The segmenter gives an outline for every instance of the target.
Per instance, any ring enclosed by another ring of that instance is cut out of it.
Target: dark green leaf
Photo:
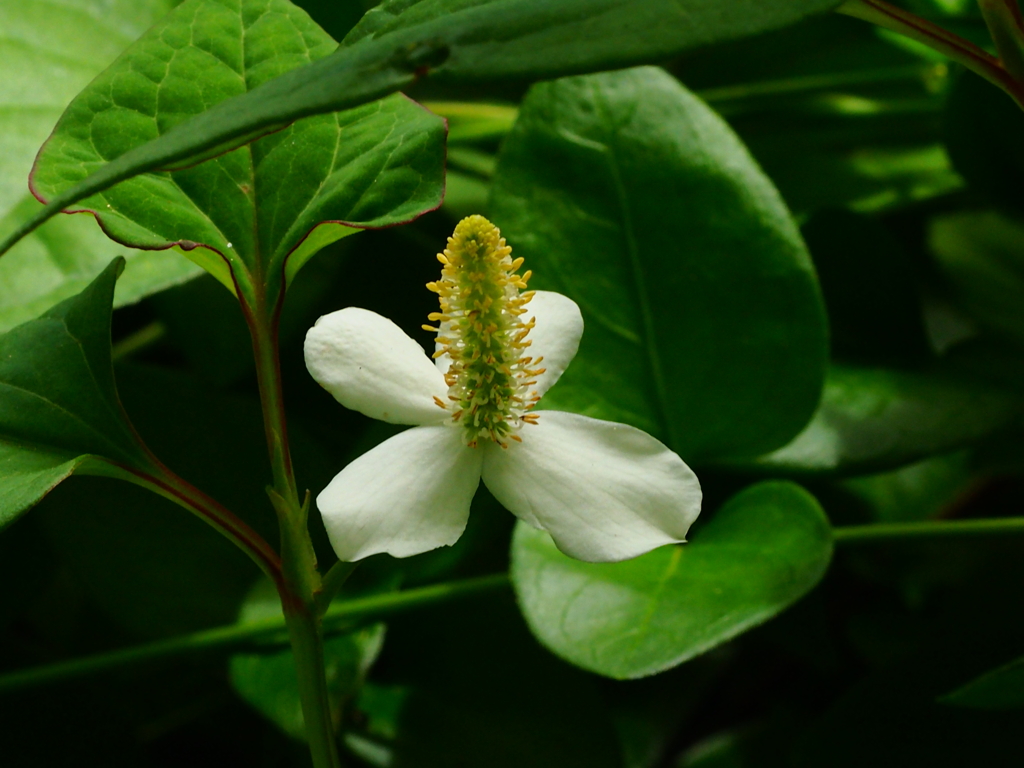
[[[122,626],[143,637],[165,637],[235,622],[239,605],[252,585],[254,572],[248,559],[225,539],[166,501],[125,483],[91,480],[67,484],[43,503],[35,513],[79,588]],[[259,402],[254,395],[223,394],[187,375],[161,367],[119,364],[116,371],[120,397],[136,429],[167,466],[245,517],[248,523],[271,541],[278,526],[260,481],[270,476]],[[323,483],[337,469],[296,423],[291,426],[292,447],[304,482]],[[209,287],[229,304],[234,302],[215,283]]]
[[[1018,659],[999,668],[984,674],[941,698],[942,703],[982,710],[1011,710],[1024,708],[1024,659]]]
[[[648,676],[686,661],[771,618],[810,590],[822,578],[832,555],[830,526],[816,500],[800,487],[790,483],[768,482],[750,487],[727,502],[687,545],[664,547],[633,560],[616,564],[591,564],[574,560],[558,552],[548,535],[519,523],[513,543],[513,580],[522,610],[536,636],[555,653],[586,669],[619,679]]]
[[[706,658],[703,663],[697,662],[642,680],[607,687],[605,693],[623,754],[623,768],[656,768],[664,764],[664,758],[684,725],[697,711],[705,696],[712,690],[725,659]]]
[[[306,10],[315,21],[334,38],[341,39],[359,22],[365,11],[372,3],[361,0],[299,0],[296,4]]]
[[[1019,712],[979,712],[935,703],[935,676],[944,673],[937,669],[929,670],[933,679],[925,679],[915,656],[897,667],[881,670],[849,688],[802,733],[798,747],[786,764],[795,768],[859,768],[868,764],[874,768],[907,768],[912,765],[933,768],[962,768],[966,766],[989,766],[993,768],[1011,768],[1024,762],[1024,743],[1019,737]],[[961,661],[936,656],[927,660],[930,667],[959,666]]]
[[[927,56],[932,51],[921,46],[907,52],[898,43],[906,38],[878,34],[878,28],[837,14],[829,14],[758,38],[720,46],[672,65],[675,73],[730,122],[798,216],[841,205],[862,212],[902,207],[958,189],[964,182],[952,168],[941,141],[940,121],[949,69],[948,62]]]
[[[930,357],[918,291],[914,282],[909,258],[896,240],[877,219],[844,211],[825,211],[813,217],[803,229],[819,278],[829,315],[832,356],[841,360],[902,366],[918,364]]]
[[[862,118],[854,125],[867,135],[861,136],[851,126],[839,125],[832,130],[808,129],[804,117],[801,127],[763,137],[749,137],[750,148],[797,215],[838,206],[865,213],[882,212],[907,207],[956,192],[964,186],[962,178],[952,169],[944,148],[939,142],[926,142],[915,137],[912,144],[884,124],[871,127],[861,126]],[[849,146],[836,147],[834,134],[854,133],[846,141]],[[919,116],[893,116],[890,121],[905,125]],[[873,137],[876,133],[889,133],[887,143]],[[860,118],[854,109],[848,120]],[[883,111],[885,104],[874,107]]]
[[[787,750],[792,725],[780,717],[777,722],[759,722],[740,728],[716,733],[690,747],[672,768],[780,768],[785,764],[783,756]]]
[[[494,595],[458,606],[438,606],[426,622],[422,616],[408,621],[394,620],[389,627],[389,679],[410,689],[398,715],[391,765],[395,768],[452,768],[459,766],[507,768],[623,768],[620,750],[598,681],[552,657],[532,641],[510,596]]]
[[[955,83],[946,105],[946,127],[948,151],[954,166],[967,180],[971,187],[997,205],[1018,213],[1024,211],[1024,147],[1018,139],[1024,130],[1024,113],[1004,92],[973,73],[964,72]]]
[[[231,682],[241,697],[293,738],[304,739],[305,729],[298,688],[296,667],[292,650],[273,648],[264,653],[235,654],[230,661]],[[335,716],[340,717],[341,706],[358,691],[366,673],[380,652],[384,638],[384,624],[377,624],[325,639],[324,648],[328,693]],[[241,624],[282,616],[281,605],[275,589],[269,581],[259,581],[243,605],[239,620]]]
[[[4,63],[4,75],[0,80],[0,234],[7,234],[38,210],[38,203],[28,194],[27,181],[38,146],[46,139],[67,103],[111,60],[171,7],[169,0],[68,0],[61,2],[2,0],[0,7],[0,58]],[[109,241],[85,216],[54,220],[0,261],[0,332],[35,317],[59,301],[80,292],[115,256],[127,250]],[[199,270],[175,252],[128,252],[125,272],[117,284],[114,306],[133,303],[147,295],[197,275]]]
[[[964,451],[930,458],[890,472],[849,479],[842,483],[842,488],[864,503],[870,510],[873,519],[882,522],[904,522],[934,518],[962,494],[967,493],[972,484],[971,465],[968,452]]]
[[[50,544],[75,584],[101,612],[134,635],[145,638],[164,638],[230,623],[253,578],[252,563],[228,541],[168,501],[127,483],[95,478],[81,478],[56,489],[32,512],[46,532]]]
[[[537,275],[532,287],[554,289],[578,301],[587,327],[577,358],[544,404],[633,425],[655,434],[688,460],[751,455],[783,445],[805,425],[818,401],[827,355],[825,318],[813,268],[799,234],[777,192],[722,120],[662,70],[645,68],[544,83],[532,88],[501,154],[492,197],[492,213],[514,250]]]
[[[230,288],[246,292],[260,279],[272,284],[285,269],[288,280],[318,249],[362,227],[381,227],[405,221],[439,205],[443,188],[444,122],[401,95],[396,96],[343,113],[308,118],[242,148],[191,168],[140,176],[83,201],[82,206],[96,214],[107,233],[116,240],[144,248],[165,248],[177,243],[190,251],[191,257]],[[190,0],[176,9],[136,43],[74,100],[42,151],[32,177],[36,192],[51,199],[115,157],[164,133],[188,118],[289,70],[327,56],[337,44],[289,0],[244,0],[227,4],[210,0]]]
[[[6,525],[73,472],[130,477],[130,470],[150,467],[150,461],[126,419],[116,392],[110,358],[110,331],[111,305],[115,282],[125,262],[117,258],[80,294],[62,302],[43,315],[0,336],[0,525]]]
[[[896,468],[927,457],[965,447],[1015,422],[1021,412],[1018,400],[1005,392],[968,380],[936,373],[917,373],[880,369],[833,366],[830,370],[821,405],[808,426],[788,445],[758,460],[756,465],[768,471],[802,474],[825,473],[858,474]]]
[[[430,40],[436,37],[449,48],[449,56],[433,73],[440,79],[546,78],[570,73],[609,69],[666,58],[682,51],[783,27],[838,5],[830,0],[733,0],[726,6],[719,0],[435,0],[388,0],[369,12],[344,40],[346,46],[368,39],[402,39]]]
[[[1013,219],[993,211],[959,211],[935,217],[930,223],[928,236],[929,245],[959,304],[983,325],[1021,344],[1024,340],[1024,225]]]
[[[213,149],[234,146],[263,132],[306,116],[353,108],[408,86],[425,73],[452,82],[512,77],[549,77],[657,61],[689,49],[782,27],[837,6],[837,0],[734,0],[726,7],[718,0],[396,0],[376,9],[346,39],[346,44],[333,55],[265,83],[251,94],[239,95],[190,120],[185,120],[158,138],[153,125],[139,133],[148,143],[115,147],[125,153],[101,169],[97,163],[86,183],[82,172],[75,175],[77,183],[51,202],[50,210],[57,211],[135,175],[206,155]],[[142,112],[131,118],[137,127],[146,121]],[[195,0],[182,5],[190,12],[200,3]],[[195,103],[185,114],[194,114],[203,107]]]

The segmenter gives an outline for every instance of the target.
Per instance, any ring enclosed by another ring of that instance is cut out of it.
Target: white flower
[[[444,266],[441,280],[427,286],[441,296],[441,311],[430,316],[439,323],[436,363],[426,356],[419,345],[387,318],[352,306],[320,318],[305,339],[305,360],[311,375],[345,407],[391,423],[415,425],[351,462],[316,498],[335,552],[343,560],[354,561],[382,551],[401,558],[455,543],[465,528],[473,496],[481,479],[500,503],[525,522],[549,533],[560,550],[581,561],[610,562],[632,558],[664,544],[681,542],[700,511],[701,493],[696,476],[676,454],[647,433],[629,426],[558,411],[533,411],[534,404],[555,383],[576,353],[584,325],[577,304],[561,294],[542,291],[520,293],[530,276],[515,274],[523,260],[514,260],[496,228],[479,215],[461,221],[440,260]]]

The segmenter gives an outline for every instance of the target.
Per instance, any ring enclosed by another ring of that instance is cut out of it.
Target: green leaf
[[[821,405],[808,426],[788,445],[759,459],[754,466],[773,473],[804,474],[836,473],[843,474],[860,474],[896,468],[924,458],[962,448],[1011,425],[1019,417],[1021,408],[1016,398],[1004,391],[968,380],[939,373],[920,373],[871,368],[833,366],[830,370]]]
[[[487,80],[512,77],[540,79],[571,73],[608,69],[669,57],[682,51],[747,36],[793,24],[814,13],[827,11],[839,4],[831,0],[770,0],[732,0],[726,9],[719,0],[388,0],[370,11],[343,41],[347,45],[374,38],[381,39],[392,36],[405,42],[411,32],[419,42],[437,36],[450,48],[450,56],[432,72],[440,80]]]
[[[1024,343],[1024,226],[1015,219],[993,211],[960,211],[937,216],[929,223],[928,243],[959,304],[984,326],[1017,342]]]
[[[237,654],[231,658],[229,667],[231,683],[242,698],[292,737],[304,740],[305,729],[299,694],[294,656],[291,650],[274,647],[266,652]],[[328,692],[333,713],[338,716],[342,707],[358,690],[366,673],[379,654],[384,640],[385,624],[375,624],[355,631],[324,639],[324,650]],[[259,581],[242,607],[238,622],[242,625],[282,616],[280,601],[273,585],[268,581]]]
[[[34,1],[0,0],[0,58],[4,63],[4,75],[0,80],[0,235],[7,234],[37,211],[38,203],[28,194],[27,181],[38,147],[46,139],[67,103],[111,60],[149,26],[172,7],[169,0],[107,1],[97,0]],[[82,291],[124,248],[112,243],[85,217],[63,217],[48,224],[0,261],[0,332],[35,317],[63,299]],[[115,289],[115,307],[133,303],[147,295],[195,276],[200,271],[176,252],[128,252],[125,271]]]
[[[722,120],[662,70],[644,68],[538,84],[530,91],[499,159],[491,212],[515,251],[537,275],[531,287],[553,289],[570,296],[580,305],[587,328],[577,357],[544,404],[640,427],[659,437],[688,460],[751,455],[782,446],[802,428],[815,409],[823,382],[827,352],[825,316],[812,264],[793,221],[773,186]]]
[[[623,680],[654,674],[688,660],[773,617],[811,589],[822,577],[833,553],[830,526],[816,500],[795,483],[765,482],[748,488],[728,501],[694,536],[691,544],[661,548],[633,560],[615,564],[593,564],[576,561],[560,553],[546,534],[519,523],[512,547],[512,575],[519,602],[533,633],[554,653],[588,670]]]
[[[443,188],[444,121],[397,93],[387,99],[342,113],[307,118],[240,149],[182,170],[141,175],[82,202],[114,240],[145,248],[166,248],[176,243],[229,288],[248,293],[261,280],[273,286],[284,270],[289,280],[317,250],[361,228],[386,226],[406,221],[440,205]],[[73,101],[41,152],[31,180],[35,191],[45,199],[60,194],[109,160],[164,133],[188,117],[255,88],[283,72],[325,57],[337,46],[302,10],[285,0],[191,0],[183,4],[140,39]]]
[[[407,87],[428,72],[443,82],[465,82],[514,77],[550,77],[662,60],[689,49],[782,27],[837,6],[838,0],[733,0],[726,9],[718,0],[396,0],[376,9],[346,39],[346,43],[333,55],[269,81],[252,92],[232,98],[160,135],[150,130],[145,144],[119,147],[123,153],[88,179],[68,188],[40,216],[46,216],[141,172],[170,167],[218,148],[237,146],[264,131],[303,117],[352,108]],[[182,5],[190,11],[198,5],[195,1]]]
[[[152,463],[127,420],[117,396],[110,359],[110,320],[115,281],[125,262],[117,258],[82,293],[58,304],[45,314],[0,336],[0,526],[5,526],[73,472],[132,478],[131,472],[148,469]]]
[[[994,670],[989,671],[959,688],[943,696],[938,700],[942,703],[974,709],[991,710],[1011,710],[1024,708],[1024,658],[1020,658]]]

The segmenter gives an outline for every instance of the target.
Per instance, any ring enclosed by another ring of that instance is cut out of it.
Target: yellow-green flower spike
[[[452,362],[445,376],[449,389],[447,402],[435,397],[437,404],[451,414],[452,421],[463,427],[465,444],[475,447],[482,440],[491,440],[506,449],[510,440],[522,441],[516,433],[523,423],[535,423],[538,415],[528,412],[540,398],[529,389],[536,384],[535,377],[545,371],[537,366],[543,358],[532,358],[524,353],[530,345],[528,337],[535,321],[524,322],[521,318],[527,313],[526,306],[535,294],[525,290],[531,273],[516,274],[524,259],[511,259],[511,250],[494,225],[482,216],[474,215],[459,222],[443,253],[437,257],[443,266],[441,280],[427,284],[427,288],[440,296],[440,312],[430,314],[429,319],[440,323],[440,327],[424,326],[427,330],[436,331],[438,347],[435,358],[447,354]]]

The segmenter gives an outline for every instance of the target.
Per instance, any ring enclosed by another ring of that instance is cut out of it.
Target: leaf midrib
[[[635,293],[641,312],[644,346],[650,373],[655,386],[656,405],[668,447],[673,450],[679,444],[674,425],[668,417],[668,393],[659,352],[655,340],[655,321],[647,288],[644,271],[630,209],[628,195],[617,159],[616,134],[610,114],[610,108],[599,84],[591,81],[590,87],[605,130],[605,145],[609,150],[604,153],[615,189],[632,273]]]
[[[41,401],[55,410],[65,415],[82,426],[89,432],[96,436],[103,443],[114,448],[114,453],[121,454],[123,450],[111,441],[110,437],[106,435],[79,415],[62,406],[43,394],[12,383],[8,381],[0,380],[0,387],[14,390]],[[12,440],[32,444],[19,438],[13,438],[6,432],[0,432],[5,440],[12,441]],[[61,450],[60,446],[46,446],[51,450]],[[85,451],[81,455],[93,452]],[[40,446],[45,445],[38,442]]]

